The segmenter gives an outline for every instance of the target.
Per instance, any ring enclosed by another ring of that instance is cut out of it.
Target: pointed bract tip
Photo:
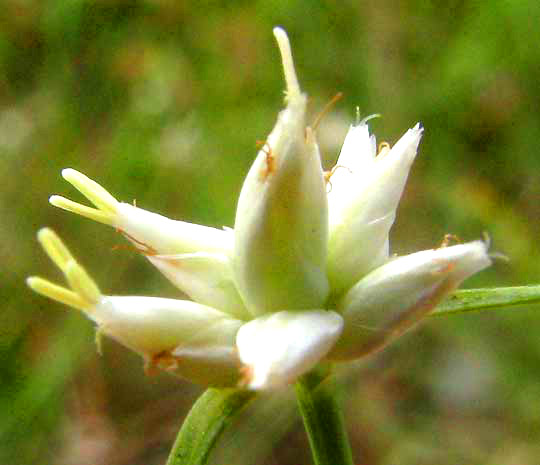
[[[76,176],[81,173],[74,169],[70,168],[66,168],[61,171],[61,173],[62,177],[67,180]]]
[[[283,67],[286,85],[287,100],[295,99],[301,95],[300,88],[296,74],[289,39],[284,29],[280,27],[275,27],[273,30],[274,36],[278,44],[282,60]]]
[[[37,236],[38,240],[42,246],[51,245],[55,247],[60,249],[66,257],[71,257],[71,254],[67,250],[63,242],[53,229],[47,227],[43,227],[38,231]]]
[[[273,29],[273,33],[277,40],[278,36],[284,36],[286,39],[287,35],[284,29],[280,26],[275,26]]]
[[[105,213],[116,215],[118,205],[118,201],[105,189],[99,184],[80,172],[71,168],[62,169],[62,177],[85,196],[89,201],[93,203],[95,207]]]
[[[37,237],[42,247],[49,257],[63,272],[69,261],[73,260],[73,257],[65,245],[56,233],[51,228],[42,228],[37,232]]]
[[[41,243],[51,237],[56,237],[56,235],[52,229],[48,227],[44,227],[39,229],[37,233],[37,237],[40,243]]]
[[[58,195],[51,195],[48,200],[51,205],[56,206],[58,207],[59,205],[57,204],[61,203],[60,199],[62,198],[64,198]]]
[[[416,135],[421,135],[423,132],[424,131],[424,127],[419,123],[418,123],[410,129],[409,130],[408,132],[412,132],[413,133]]]

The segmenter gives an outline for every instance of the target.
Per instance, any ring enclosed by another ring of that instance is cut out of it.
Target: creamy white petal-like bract
[[[422,135],[423,129],[418,123],[414,128],[408,130],[387,153],[377,156],[372,163],[352,163],[351,148],[346,153],[347,157],[343,160],[339,158],[337,163],[338,167],[331,179],[332,188],[329,193],[330,227],[328,249],[328,274],[334,292],[339,292],[349,287],[362,276],[386,261],[388,234],[395,218],[395,213]],[[361,127],[363,136],[358,138],[358,158],[369,158],[365,153],[372,143],[366,127]],[[339,179],[333,178],[339,174]]]
[[[242,186],[236,213],[233,263],[238,289],[248,309],[254,316],[284,308],[305,309],[322,307],[329,291],[326,273],[326,258],[328,231],[327,200],[326,188],[317,144],[313,132],[306,127],[305,118],[307,98],[299,89],[286,39],[282,30],[274,30],[282,52],[287,82],[287,107],[279,114],[277,123],[257,156]]]
[[[114,226],[122,232],[138,247],[151,253],[164,255],[203,252],[229,254],[232,248],[233,240],[233,234],[229,231],[171,219],[161,215],[124,203],[118,203],[116,220]]]
[[[216,253],[197,252],[197,253],[170,255],[148,255],[147,259],[175,285],[189,296],[192,300],[218,309],[240,319],[249,319],[250,315],[245,306],[235,286],[230,260],[228,256]]]
[[[205,384],[218,385],[223,384],[224,380],[234,380],[238,378],[239,361],[235,347],[236,334],[243,322],[212,308],[190,301],[150,297],[118,296],[104,296],[98,304],[85,313],[97,324],[100,332],[106,334],[120,343],[159,365],[159,359],[169,361],[173,371],[182,376],[192,378],[198,373],[197,379]]]
[[[243,325],[238,332],[237,339],[237,345],[240,359],[246,366],[246,377],[245,381],[248,387],[256,390],[280,387],[295,381],[298,377],[307,372],[327,354],[341,334],[343,323],[342,317],[335,312],[322,310],[313,310],[309,311],[284,311],[273,313],[259,317]]]
[[[74,169],[65,169],[61,171],[63,177],[86,197],[95,207],[90,207],[57,195],[51,196],[49,200],[51,204],[60,208],[103,223],[112,226],[121,232],[139,248],[142,252],[150,254],[174,254],[198,252],[212,252],[228,254],[232,248],[233,240],[233,235],[230,230],[223,230],[182,221],[172,220],[166,217],[137,207],[126,203],[118,202],[109,192],[96,182]]]
[[[439,303],[442,298],[457,287],[466,278],[490,265],[491,260],[487,252],[487,244],[481,241],[474,242],[419,252],[397,258],[371,272],[348,291],[338,304],[338,308],[344,319],[344,329],[342,337],[332,352],[331,357],[338,359],[354,359],[378,350],[400,335],[420,320]]]
[[[350,198],[351,192],[355,187],[353,184],[359,182],[363,174],[367,173],[372,167],[376,156],[376,139],[374,135],[370,135],[368,126],[365,121],[357,125],[351,125],[347,133],[337,161],[334,170],[331,175],[331,183],[328,192],[329,214],[329,220],[331,224],[340,221],[339,215],[343,207],[341,203],[344,199]]]
[[[222,329],[232,329],[231,337],[242,323],[226,314],[212,308],[190,301],[153,297],[111,296],[105,296],[94,308],[87,312],[88,316],[97,323],[104,332],[128,347],[140,353],[153,354],[173,350],[179,346],[189,345],[192,340],[197,340],[197,345],[203,344],[212,347],[214,339],[212,332],[219,334]],[[205,335],[206,341],[198,340],[201,333]]]

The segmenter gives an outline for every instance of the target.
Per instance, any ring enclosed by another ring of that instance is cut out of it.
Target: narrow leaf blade
[[[524,286],[460,290],[451,295],[437,307],[431,315],[437,317],[469,312],[475,311],[494,310],[521,305],[540,303],[540,285],[533,285],[531,286]]]
[[[210,388],[199,398],[190,411],[179,432],[172,449],[166,465],[203,465],[207,463],[210,454],[217,441],[226,428],[228,424],[232,422],[238,413],[256,396],[252,391],[233,389],[218,389]]]

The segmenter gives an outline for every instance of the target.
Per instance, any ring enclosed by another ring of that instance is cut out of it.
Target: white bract
[[[375,136],[370,135],[366,119],[350,127],[335,167],[328,173],[323,172],[314,130],[306,124],[306,95],[301,92],[294,69],[288,38],[281,28],[273,30],[281,52],[287,87],[285,109],[279,114],[276,125],[261,148],[244,182],[238,203],[234,228],[217,229],[170,219],[118,201],[102,187],[74,169],[66,169],[61,174],[95,206],[89,207],[56,195],[49,199],[53,205],[111,226],[123,234],[145,257],[191,300],[105,296],[52,230],[42,229],[37,236],[48,255],[63,272],[69,287],[60,286],[38,277],[27,278],[31,289],[84,312],[102,332],[143,356],[149,370],[155,366],[206,385],[269,389],[289,384],[324,360],[334,361],[356,359],[380,349],[422,319],[447,294],[468,277],[491,264],[486,243],[479,241],[389,258],[389,231],[424,129],[418,124],[406,132],[393,147],[383,143],[377,155]]]

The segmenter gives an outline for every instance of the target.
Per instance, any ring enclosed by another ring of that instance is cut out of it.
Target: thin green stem
[[[169,456],[166,465],[203,465],[207,463],[209,456],[219,437],[236,416],[255,396],[253,392],[235,389],[218,389],[210,388],[196,401],[184,422],[179,432]]]
[[[336,394],[336,388],[327,368],[319,368],[303,376],[296,384],[296,390],[298,403],[308,437],[315,465],[353,465],[352,455],[347,433],[344,422],[342,412]]]

